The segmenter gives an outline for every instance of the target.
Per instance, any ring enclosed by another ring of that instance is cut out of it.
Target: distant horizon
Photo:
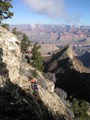
[[[19,25],[21,26],[26,25],[48,25],[52,26],[50,25],[57,26],[73,26],[77,27],[84,26],[82,27],[86,26],[84,27],[90,27],[90,25],[77,25],[65,24],[33,24],[29,23],[25,23],[23,24],[10,24],[8,25],[12,26],[16,25],[14,26]]]

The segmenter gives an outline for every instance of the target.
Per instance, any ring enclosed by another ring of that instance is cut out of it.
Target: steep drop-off
[[[84,99],[88,101],[90,101],[90,74],[87,68],[85,68],[80,60],[75,57],[75,54],[71,46],[65,46],[65,47],[58,51],[53,54],[48,62],[45,63],[45,67],[44,72],[49,74],[50,73],[54,73],[56,77],[56,81],[55,83],[56,87],[60,88],[64,90],[68,93],[68,96],[72,96],[80,99]]]

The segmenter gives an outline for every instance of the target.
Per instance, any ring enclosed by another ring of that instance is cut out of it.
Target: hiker
[[[37,93],[38,92],[38,88],[36,82],[34,82],[34,92]]]
[[[37,95],[38,89],[36,81],[33,79],[29,81],[31,82],[32,93],[35,95]]]

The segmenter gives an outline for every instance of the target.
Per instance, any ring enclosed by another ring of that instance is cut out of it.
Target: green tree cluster
[[[38,43],[34,44],[32,51],[32,55],[33,65],[35,67],[40,71],[44,70],[43,69],[43,60],[40,52],[39,51],[40,46],[39,46],[36,44]]]
[[[89,107],[88,103],[84,100],[73,99],[71,108],[73,111],[75,116],[75,120],[90,120],[90,117],[87,112],[89,108]]]
[[[29,47],[31,42],[30,41],[28,37],[24,32],[22,37],[21,44],[21,52],[23,53],[27,52],[28,47]]]
[[[12,3],[12,0],[0,0],[0,24],[2,20],[5,19],[11,18],[13,16],[13,12],[12,12],[9,10],[13,7],[11,3]]]

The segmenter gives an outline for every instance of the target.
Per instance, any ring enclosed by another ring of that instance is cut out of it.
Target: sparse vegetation
[[[16,27],[12,29],[12,33],[18,37],[18,35],[21,33],[17,31]]]
[[[9,10],[13,7],[11,3],[12,3],[12,0],[0,0],[0,24],[2,20],[5,19],[11,18],[13,16],[13,12],[12,12]]]
[[[87,112],[89,108],[89,107],[88,103],[84,100],[73,99],[71,108],[73,111],[75,116],[75,120],[90,120],[90,117]]]
[[[41,54],[38,50],[39,50],[40,46],[39,46],[36,44],[38,43],[34,44],[32,51],[32,52],[33,66],[35,67],[40,71],[44,70],[43,69],[43,60]]]
[[[10,24],[2,24],[1,26],[9,31],[10,30],[9,25]]]

